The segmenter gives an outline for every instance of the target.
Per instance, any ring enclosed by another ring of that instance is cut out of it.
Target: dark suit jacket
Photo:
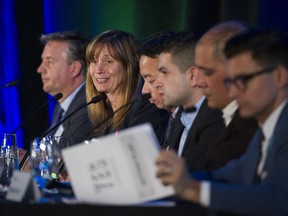
[[[233,160],[221,169],[213,171],[212,174],[213,178],[219,180],[219,179],[228,181],[232,184],[226,184],[212,183],[211,188],[211,209],[219,211],[228,211],[233,213],[255,215],[288,215],[288,146],[288,135],[287,131],[288,115],[288,104],[286,104],[282,112],[274,129],[271,145],[264,166],[264,170],[267,175],[260,183],[255,183],[254,178],[258,162],[259,152],[259,148],[258,137],[260,133],[260,130],[258,130],[250,143],[246,152],[240,159]]]
[[[224,127],[221,110],[210,109],[207,105],[207,99],[205,99],[200,107],[200,108],[188,133],[187,138],[184,145],[183,151],[181,156],[186,160],[187,166],[190,171],[197,170],[204,170],[205,166],[205,160],[209,151],[209,149],[214,138]],[[167,144],[176,150],[178,150],[180,140],[184,127],[181,122],[180,117],[181,111],[178,111],[177,115],[175,120],[171,126],[169,137]]]
[[[92,132],[90,131],[94,128],[88,116],[87,107],[85,107],[74,114],[69,118],[65,121],[63,123],[64,130],[62,136],[64,136],[68,138],[68,145],[71,146],[79,143],[85,140],[87,133]],[[68,115],[82,105],[87,103],[86,100],[86,92],[85,85],[83,85],[72,101],[65,115],[67,116]]]
[[[168,111],[162,109],[158,109],[154,104],[152,104],[147,100],[141,100],[133,103],[130,108],[123,123],[122,124],[119,128],[120,130],[135,126],[141,124],[145,123],[149,123],[151,124],[158,139],[160,146],[162,147],[164,142],[166,130],[168,125],[169,115]]]
[[[125,118],[117,130],[123,130],[140,124],[147,123],[151,124],[158,139],[160,146],[162,147],[165,137],[166,130],[168,125],[169,115],[167,111],[162,109],[158,109],[155,105],[150,103],[148,99],[143,99],[142,88],[145,80],[141,77],[140,81],[135,91],[134,96],[130,103],[123,106],[124,107],[130,106]],[[107,127],[101,131],[90,135],[96,137],[100,137],[106,135],[110,133],[115,133],[115,130],[111,127]]]
[[[238,158],[245,153],[246,149],[252,138],[258,128],[258,124],[256,119],[247,118],[245,119],[240,117],[238,109],[234,116],[229,124],[220,134],[218,138],[214,143],[212,148],[211,148],[206,160],[206,170],[211,170],[219,168],[225,165],[230,160]]]

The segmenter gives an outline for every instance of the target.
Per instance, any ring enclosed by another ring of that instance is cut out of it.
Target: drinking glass
[[[0,134],[1,145],[0,146],[0,166],[4,167],[3,168],[3,171],[1,177],[1,184],[4,185],[9,185],[11,180],[12,175],[14,170],[19,170],[19,152],[16,139],[16,134],[8,133],[2,133],[4,134]]]
[[[57,171],[62,160],[61,149],[67,147],[67,138],[60,136],[48,136],[44,137],[37,137],[32,141],[30,151],[30,167],[31,173],[37,183],[41,189],[45,188],[48,183],[52,181],[54,176]]]

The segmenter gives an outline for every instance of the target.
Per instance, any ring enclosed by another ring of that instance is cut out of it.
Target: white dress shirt
[[[205,98],[203,95],[196,104],[195,106],[196,110],[195,112],[191,112],[187,113],[185,111],[181,113],[181,121],[184,126],[184,129],[182,133],[179,145],[178,152],[178,156],[181,156],[183,151],[183,150],[186,140],[188,133],[192,125],[199,110],[199,109],[203,102]]]
[[[232,119],[235,113],[238,108],[238,105],[236,101],[234,100],[228,104],[222,111],[222,117],[224,121],[226,127],[228,126]]]

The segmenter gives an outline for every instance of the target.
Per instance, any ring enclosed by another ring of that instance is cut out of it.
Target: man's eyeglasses
[[[253,78],[260,75],[267,73],[273,72],[276,67],[275,66],[273,67],[265,68],[261,70],[253,72],[253,73],[246,75],[240,75],[233,78],[228,78],[224,79],[224,82],[228,90],[230,88],[231,84],[234,84],[237,89],[244,91],[246,89],[248,81]]]

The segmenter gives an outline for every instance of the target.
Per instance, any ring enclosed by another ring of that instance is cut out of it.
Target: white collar
[[[84,82],[76,88],[70,95],[66,98],[65,99],[60,105],[61,107],[64,111],[65,112],[67,111],[72,101],[76,95],[79,91],[80,91],[81,87],[86,83]]]
[[[234,100],[228,104],[222,111],[222,116],[226,126],[226,128],[231,121],[235,113],[238,108],[238,104],[237,104],[236,100]]]
[[[288,100],[284,100],[268,117],[265,121],[262,126],[260,125],[261,129],[262,127],[263,134],[265,138],[265,139],[270,140],[272,136],[273,132],[278,121],[279,117],[281,113],[284,108],[285,105],[287,104]]]

